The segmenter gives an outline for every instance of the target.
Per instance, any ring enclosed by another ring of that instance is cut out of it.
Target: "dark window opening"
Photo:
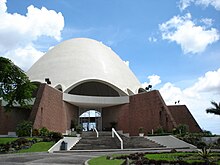
[[[147,91],[146,90],[142,88],[139,88],[138,91],[138,93],[142,93]]]
[[[115,97],[120,96],[118,92],[116,90],[109,86],[105,84],[98,82],[86,82],[84,83],[79,85],[72,89],[69,93],[70,94],[79,95],[90,96],[94,96],[111,97]]]

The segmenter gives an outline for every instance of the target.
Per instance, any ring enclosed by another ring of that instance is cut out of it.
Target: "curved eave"
[[[81,107],[92,107],[97,108],[102,107],[106,107],[118,105],[129,103],[129,96],[113,97],[101,97],[87,96],[73,95],[65,93],[63,93],[63,101],[65,101],[71,104]]]

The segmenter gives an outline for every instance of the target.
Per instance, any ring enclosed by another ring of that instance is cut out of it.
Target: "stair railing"
[[[98,138],[99,137],[99,133],[95,127],[94,129],[96,133],[96,137]]]
[[[121,143],[121,148],[123,151],[123,141],[119,135],[113,127],[112,130],[112,136],[114,139],[114,134],[115,134]]]

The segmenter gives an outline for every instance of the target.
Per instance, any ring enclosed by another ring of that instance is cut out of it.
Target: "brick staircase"
[[[92,150],[111,149],[120,149],[120,141],[117,139],[116,135],[113,139],[111,136],[111,132],[106,132],[108,131],[104,132],[99,132],[99,137],[97,138],[95,132],[83,132],[81,136],[83,138],[70,150]],[[158,148],[165,147],[152,141],[146,138],[137,136],[133,137],[126,137],[122,135],[119,136],[122,138],[124,145],[124,149],[143,148]]]

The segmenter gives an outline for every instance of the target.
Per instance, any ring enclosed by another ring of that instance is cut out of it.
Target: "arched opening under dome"
[[[146,90],[142,88],[139,88],[138,91],[138,93],[142,93],[146,92]]]
[[[56,89],[62,92],[63,90],[61,85],[60,84],[54,87],[56,88]]]
[[[91,81],[87,82],[85,82],[81,84],[80,84],[72,89],[67,93],[75,95],[94,96],[111,97],[116,97],[120,96],[118,91],[117,91],[108,85],[101,82]]]
[[[97,108],[93,108],[87,109],[80,108],[79,111],[80,116],[79,117],[79,122],[82,126],[83,127],[83,131],[93,131],[95,127],[98,130],[102,130],[102,122],[101,109]]]

